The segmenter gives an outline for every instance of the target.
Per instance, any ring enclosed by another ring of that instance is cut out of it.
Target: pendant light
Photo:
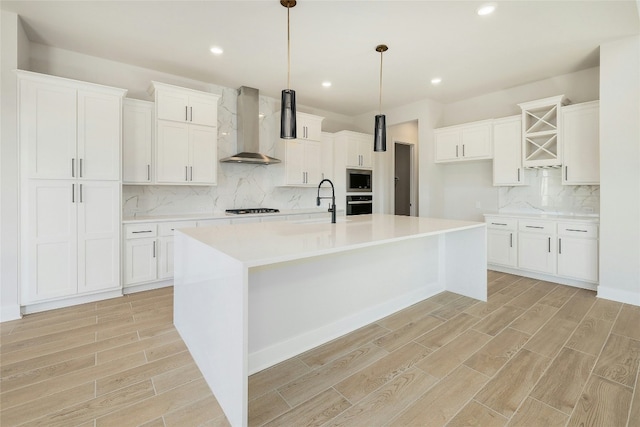
[[[375,116],[374,137],[374,152],[386,152],[386,117],[382,113],[382,62],[383,52],[387,51],[388,47],[383,44],[376,46],[375,50],[380,53],[380,76],[379,99],[379,114]]]
[[[281,5],[287,8],[287,54],[288,58],[287,73],[287,89],[282,90],[281,101],[281,121],[280,138],[287,139],[297,139],[296,122],[296,108],[295,91],[290,89],[290,50],[290,32],[289,13],[290,9],[296,5],[296,0],[280,0]]]

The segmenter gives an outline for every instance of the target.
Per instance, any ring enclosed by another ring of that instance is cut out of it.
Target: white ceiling
[[[383,109],[428,98],[445,103],[599,65],[598,46],[605,41],[640,33],[637,0],[613,1],[494,1],[499,6],[493,15],[481,17],[475,13],[481,1],[430,1],[298,0],[298,5],[291,10],[291,88],[296,89],[298,104],[349,115],[357,115],[378,109],[380,54],[374,51],[377,44],[386,43],[390,49],[384,54],[383,79]],[[230,87],[250,86],[260,88],[261,94],[277,98],[287,82],[286,10],[277,0],[193,1],[3,1],[1,8],[19,14],[31,41]],[[212,45],[223,47],[224,54],[217,57],[208,52]],[[430,81],[435,75],[444,79],[439,86],[431,86]],[[325,79],[334,83],[328,90],[320,85]]]

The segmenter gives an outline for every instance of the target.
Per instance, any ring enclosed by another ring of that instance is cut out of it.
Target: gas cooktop
[[[224,212],[229,215],[248,214],[274,213],[278,213],[280,209],[266,208],[242,208],[238,209],[228,209]]]

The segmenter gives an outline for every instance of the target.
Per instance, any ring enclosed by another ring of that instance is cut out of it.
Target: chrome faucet
[[[335,195],[335,191],[334,186],[331,180],[327,179],[324,179],[319,183],[317,197],[316,202],[319,207],[321,203],[321,199],[331,198],[332,200],[331,206],[328,211],[331,212],[331,223],[336,223],[336,212]],[[331,186],[332,192],[332,197],[320,197],[320,189],[324,182],[328,182]]]

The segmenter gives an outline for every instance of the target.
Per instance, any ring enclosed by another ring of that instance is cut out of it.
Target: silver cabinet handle
[[[193,181],[193,168],[191,165],[190,170],[190,181]]]
[[[459,157],[458,149],[458,145],[456,145],[456,158]]]
[[[150,181],[150,164],[147,164],[147,180]]]
[[[559,250],[559,254],[562,254],[561,242],[561,238],[559,238],[558,241]]]
[[[75,177],[75,158],[70,159],[72,160],[71,164],[72,166],[71,170],[72,174],[72,177]]]
[[[568,166],[565,166],[565,181],[569,180],[568,179]]]
[[[520,182],[520,168],[517,168],[517,181]]]
[[[586,233],[587,231],[588,230],[574,229],[566,229],[566,231],[577,232],[581,232]]]
[[[510,247],[513,247],[513,233],[510,233]]]
[[[72,203],[75,203],[75,184],[72,184]]]
[[[192,122],[193,120],[192,107],[190,107],[190,121]]]
[[[463,143],[462,148],[462,157],[466,156],[465,155],[465,146]]]
[[[149,233],[153,232],[151,231],[153,230],[142,230],[140,231],[133,231],[132,234]]]
[[[83,184],[79,184],[79,202],[82,203],[83,203]]]
[[[548,240],[548,252],[551,253],[551,237],[549,237]]]
[[[505,223],[497,223],[493,222],[490,224],[494,225],[503,226],[507,226],[507,224]]]
[[[524,227],[528,228],[537,229],[544,229],[544,227],[542,226],[531,226],[527,225]]]
[[[156,243],[154,240],[153,245],[153,258],[157,257],[156,256]]]
[[[83,177],[83,160],[81,157],[79,160],[79,177]]]
[[[185,181],[188,181],[188,166],[185,166]]]
[[[188,121],[188,106],[185,105],[185,121]]]

